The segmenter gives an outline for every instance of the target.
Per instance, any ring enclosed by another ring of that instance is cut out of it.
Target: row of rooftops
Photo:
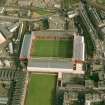
[[[83,94],[84,99],[83,100],[85,99],[84,103],[85,101],[85,105],[92,105],[92,103],[101,102],[104,100],[105,96],[104,92],[103,94],[93,93],[86,93],[88,94]],[[64,92],[64,100],[63,105],[71,105],[73,104],[69,104],[74,101],[75,103],[75,101],[79,101],[79,94],[78,93],[69,91],[70,92]]]

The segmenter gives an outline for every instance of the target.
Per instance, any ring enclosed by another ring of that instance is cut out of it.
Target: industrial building
[[[85,46],[84,37],[83,36],[75,35],[74,36],[74,46],[73,50],[74,48],[73,54],[73,58],[75,62],[84,62],[85,58]]]
[[[73,53],[74,67],[75,65],[74,69],[80,71],[84,70],[83,69],[83,64],[85,60],[85,46],[84,37],[83,36],[75,35],[74,36],[74,40],[73,49]]]
[[[6,40],[4,36],[3,37],[2,33],[0,33],[0,44],[4,43]]]
[[[32,36],[29,32],[29,34],[25,34],[23,41],[22,47],[21,50],[19,59],[22,60],[30,59],[30,54],[32,41]]]
[[[0,26],[0,31],[6,39],[10,39],[13,35],[6,27]]]

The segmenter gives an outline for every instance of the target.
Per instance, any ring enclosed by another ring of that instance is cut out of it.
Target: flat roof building
[[[19,22],[17,22],[8,27],[8,30],[11,32],[17,31],[16,30],[19,26],[20,25]]]
[[[94,86],[94,81],[93,81],[89,79],[90,80],[85,80],[85,87],[88,88],[93,88]]]
[[[83,63],[85,60],[85,46],[84,37],[79,35],[74,35],[74,39],[73,48],[73,57],[74,65],[73,69],[77,71],[83,71]]]
[[[6,40],[4,36],[3,36],[1,32],[0,33],[0,44],[4,43]]]
[[[69,91],[65,92],[64,91],[64,96],[63,105],[73,105],[73,102],[78,101],[78,93]]]
[[[73,47],[74,45],[73,50],[73,57],[74,61],[80,62],[85,60],[85,48],[84,37],[83,36],[75,35],[74,36],[74,42]]]
[[[30,55],[31,47],[32,39],[32,35],[30,34],[25,34],[23,41],[21,50],[20,54],[20,58],[19,56],[20,60],[30,59]]]
[[[4,35],[3,36],[7,39],[10,39],[12,36],[13,35],[6,27],[0,26],[0,33]]]
[[[92,105],[92,103],[102,102],[101,101],[103,100],[103,96],[100,94],[95,93],[91,94],[92,93],[88,93],[86,94],[85,95],[85,105]]]

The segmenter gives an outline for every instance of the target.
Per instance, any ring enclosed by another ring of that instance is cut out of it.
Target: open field
[[[51,11],[49,11],[46,9],[41,8],[37,8],[36,10],[36,14],[37,12],[38,14],[43,16],[44,15],[52,14],[51,13]]]
[[[105,4],[105,0],[96,0],[97,2],[97,3],[101,4]]]
[[[71,58],[72,57],[73,49],[73,39],[61,40],[46,40],[40,39],[42,40],[35,40],[37,41],[33,42],[31,56],[38,57],[58,57],[67,58]]]
[[[6,0],[0,0],[0,4],[1,6],[5,4],[6,2]]]
[[[56,79],[56,76],[52,75],[47,75],[43,74],[45,75],[39,74],[40,75],[36,74],[33,74],[31,77],[31,79],[29,85],[29,90],[27,96],[26,105],[52,105],[54,104],[55,96]]]
[[[62,6],[67,9],[68,9],[77,4],[81,1],[79,0],[62,0]]]
[[[34,12],[32,12],[32,16],[33,18],[38,17],[39,17],[45,16],[46,18],[46,16],[54,14],[54,13],[55,12],[51,11],[46,10],[48,9],[36,8]]]

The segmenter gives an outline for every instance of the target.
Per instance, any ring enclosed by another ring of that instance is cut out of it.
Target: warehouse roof
[[[12,34],[6,27],[0,26],[0,31],[6,39],[8,39],[12,37]]]
[[[4,43],[6,40],[4,36],[3,36],[1,32],[0,33],[0,44]]]

